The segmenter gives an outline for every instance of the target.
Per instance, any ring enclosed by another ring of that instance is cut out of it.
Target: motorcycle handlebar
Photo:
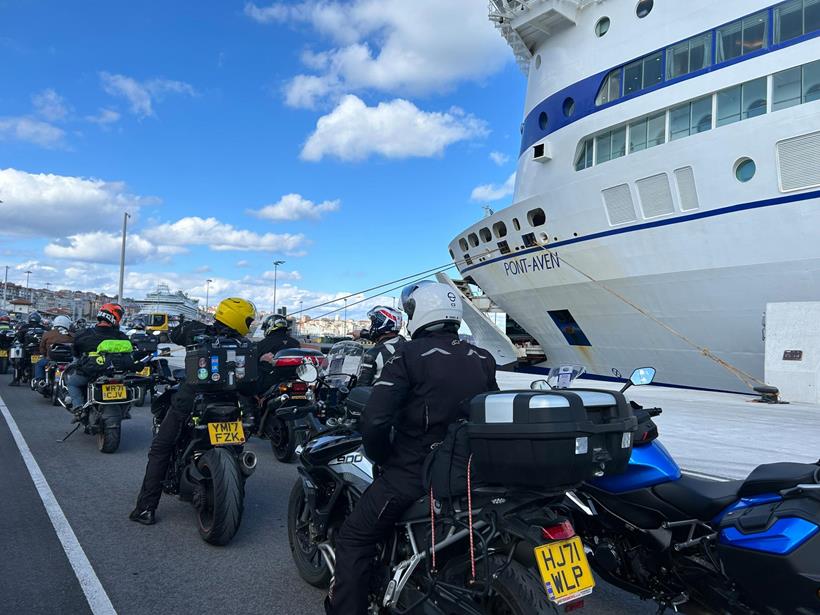
[[[275,413],[276,417],[284,421],[292,421],[304,418],[316,410],[317,406],[313,404],[312,405],[293,407],[286,407],[278,409]]]

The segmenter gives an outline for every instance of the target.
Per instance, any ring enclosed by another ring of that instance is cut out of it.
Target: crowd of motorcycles
[[[465,427],[472,446],[465,489],[445,499],[432,493],[409,508],[380,549],[371,588],[371,613],[492,614],[540,614],[580,608],[595,586],[593,574],[640,598],[656,602],[659,612],[735,614],[820,614],[820,464],[780,463],[761,465],[742,481],[714,482],[687,476],[660,442],[656,419],[662,409],[643,408],[625,397],[627,388],[652,383],[654,368],[636,369],[621,391],[580,388],[575,381],[584,368],[567,366],[554,370],[546,380],[535,380],[529,390],[486,393],[473,400]],[[234,394],[200,393],[176,446],[163,489],[194,506],[201,536],[209,543],[225,546],[238,531],[242,518],[245,483],[257,467],[258,457],[243,446],[251,435],[268,440],[279,462],[297,461],[298,476],[289,497],[287,525],[290,549],[300,576],[311,585],[327,589],[334,573],[336,537],[342,524],[379,471],[366,457],[358,427],[371,388],[355,386],[363,349],[359,342],[338,342],[326,355],[307,349],[287,349],[273,358],[283,378],[254,399]],[[172,369],[154,337],[141,332],[132,338],[134,362],[141,370],[109,371],[88,382],[88,404],[71,412],[76,428],[96,437],[100,452],[113,453],[120,443],[120,422],[150,397],[156,431],[186,370]],[[32,380],[42,330],[31,330],[23,342],[13,342],[13,334],[0,333],[0,374],[11,368],[16,382],[26,383],[57,405],[66,405],[65,375],[73,357],[68,347],[50,349],[44,382]],[[254,404],[253,421],[249,421],[248,404]]]

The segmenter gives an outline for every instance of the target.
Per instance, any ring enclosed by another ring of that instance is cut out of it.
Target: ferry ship
[[[448,246],[463,279],[478,286],[542,345],[549,365],[580,363],[594,376],[613,377],[643,365],[656,366],[660,383],[748,393],[749,379],[763,381],[766,303],[820,300],[820,0],[792,0],[775,4],[761,0],[490,0],[490,17],[512,48],[528,82],[513,204],[465,229]]]
[[[181,290],[172,293],[166,284],[159,284],[154,291],[147,293],[146,299],[135,301],[140,307],[140,315],[157,314],[163,314],[177,316],[181,314],[190,319],[195,319],[199,317],[199,301],[190,297]]]

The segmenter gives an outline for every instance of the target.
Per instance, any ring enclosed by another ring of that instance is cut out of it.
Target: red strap
[[[435,544],[436,546],[435,533],[435,507],[433,490],[431,486],[430,491],[430,498],[431,526],[431,559],[432,567],[431,572],[436,573],[436,551]]]
[[[472,580],[474,583],[476,579],[476,568],[474,548],[472,513],[471,482],[471,467],[472,453],[468,459],[467,468],[467,487],[468,509],[469,542],[470,546],[470,554]]]

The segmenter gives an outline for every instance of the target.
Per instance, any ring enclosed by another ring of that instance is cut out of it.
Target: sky
[[[207,1],[144,2],[0,0],[0,263],[9,266],[9,282],[23,283],[29,269],[31,286],[116,292],[123,211],[130,214],[124,295],[140,298],[162,281],[205,301],[207,279],[211,304],[227,296],[249,296],[262,311],[272,309],[274,260],[286,261],[278,269],[277,304],[295,311],[422,271],[449,264],[448,241],[483,215],[482,205],[501,208],[511,201],[526,82],[505,42],[488,19],[484,0],[376,0],[259,2]],[[388,288],[355,297],[383,294],[350,310],[352,316],[376,302],[390,303]],[[307,312],[315,318],[328,309]]]

